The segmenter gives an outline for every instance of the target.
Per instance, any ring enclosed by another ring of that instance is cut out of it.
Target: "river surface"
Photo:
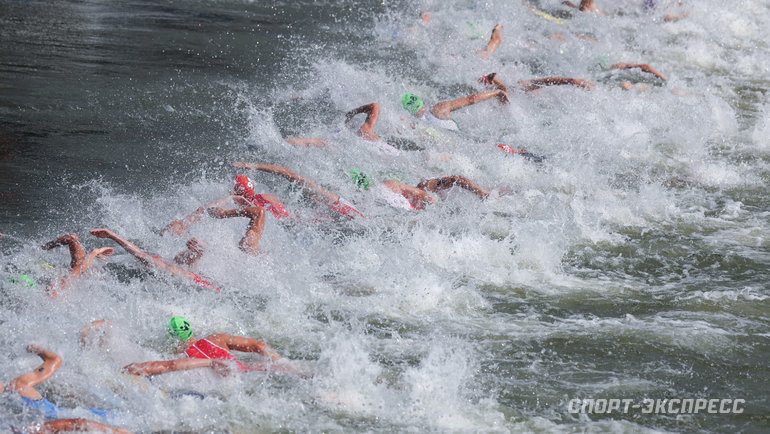
[[[520,1],[104,1],[0,1],[0,234],[0,382],[38,367],[39,360],[24,350],[33,341],[62,355],[64,366],[37,390],[68,413],[136,431],[255,432],[293,431],[370,432],[760,432],[770,428],[770,97],[770,2],[757,0],[658,2],[596,0],[607,16],[575,12],[555,0],[534,1],[542,16]],[[258,256],[237,249],[247,220],[202,218],[188,233],[206,244],[206,253],[193,269],[224,287],[218,294],[160,273],[152,274],[116,244],[90,235],[88,229],[106,226],[151,253],[171,259],[189,239],[159,234],[166,224],[232,192],[234,175],[249,174],[261,192],[277,195],[301,219],[289,221],[268,217]],[[144,383],[119,373],[126,363],[175,358],[165,328],[171,315],[188,317],[198,335],[225,333],[263,339],[309,377],[254,372],[221,378],[209,370],[169,373]],[[493,191],[485,201],[456,188],[422,212],[393,208],[350,181],[350,170],[364,170],[376,183],[391,178],[412,185],[429,178],[460,174]],[[493,71],[510,86],[510,104],[489,100],[453,113],[460,131],[437,131],[412,122],[400,105],[403,93],[419,93],[428,105],[486,90],[476,79]],[[45,285],[68,272],[68,249],[40,250],[41,244],[73,231],[87,249],[115,245],[115,255],[93,267],[59,299],[46,296]],[[285,166],[343,196],[366,216],[362,220],[339,217],[278,176],[230,166],[236,160]],[[720,399],[740,400],[739,413],[645,411],[646,401]],[[345,112],[374,101],[382,105],[375,133],[401,149],[393,155],[356,136],[363,114],[346,125]],[[0,429],[46,419],[6,393],[0,397]],[[563,85],[523,93],[517,81],[544,76],[580,77],[597,83],[591,91]],[[634,404],[626,411],[573,413],[570,403],[623,398]],[[99,345],[80,346],[79,329],[103,317],[114,323]],[[478,57],[496,23],[504,24],[502,44],[488,61]],[[651,64],[667,77],[666,82],[637,70],[608,70],[605,66],[618,62]],[[288,136],[326,138],[326,148],[297,148],[283,141]],[[497,149],[499,142],[547,157],[540,163]],[[101,419],[88,412],[91,407],[113,408],[113,418]],[[690,15],[676,22],[663,22],[668,13]],[[20,283],[22,273],[37,284]]]

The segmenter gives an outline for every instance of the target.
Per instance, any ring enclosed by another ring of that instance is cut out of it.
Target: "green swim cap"
[[[190,323],[184,318],[180,316],[174,316],[171,320],[168,327],[168,331],[171,336],[179,338],[182,341],[187,341],[192,337],[193,333]]]
[[[11,278],[10,281],[12,283],[17,283],[26,284],[26,286],[30,288],[34,286],[35,285],[35,281],[27,275],[23,274],[18,277],[18,279]]]
[[[371,184],[371,181],[366,174],[358,170],[353,170],[350,172],[353,180],[356,184],[358,188],[362,188],[367,191]]]
[[[402,106],[413,115],[414,115],[422,108],[424,104],[422,99],[417,96],[413,94],[405,94],[402,99]]]

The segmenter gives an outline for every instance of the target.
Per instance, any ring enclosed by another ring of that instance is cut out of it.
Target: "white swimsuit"
[[[460,131],[455,121],[451,119],[442,119],[438,118],[434,115],[427,109],[424,114],[420,118],[428,124],[432,126],[444,129],[455,131]]]
[[[371,191],[374,195],[376,199],[396,208],[406,209],[410,210],[415,208],[404,196],[392,191],[382,184],[378,184],[371,189]]]

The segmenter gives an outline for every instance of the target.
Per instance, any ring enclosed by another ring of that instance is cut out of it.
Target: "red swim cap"
[[[244,175],[237,175],[235,179],[236,183],[234,187],[235,194],[249,196],[254,196],[255,192],[253,183],[248,176]]]

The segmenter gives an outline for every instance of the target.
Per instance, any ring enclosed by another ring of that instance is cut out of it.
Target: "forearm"
[[[169,372],[202,368],[212,366],[212,359],[185,358],[166,361],[154,361],[139,363],[133,363],[124,367],[123,371],[129,374],[134,375],[151,376]]]

